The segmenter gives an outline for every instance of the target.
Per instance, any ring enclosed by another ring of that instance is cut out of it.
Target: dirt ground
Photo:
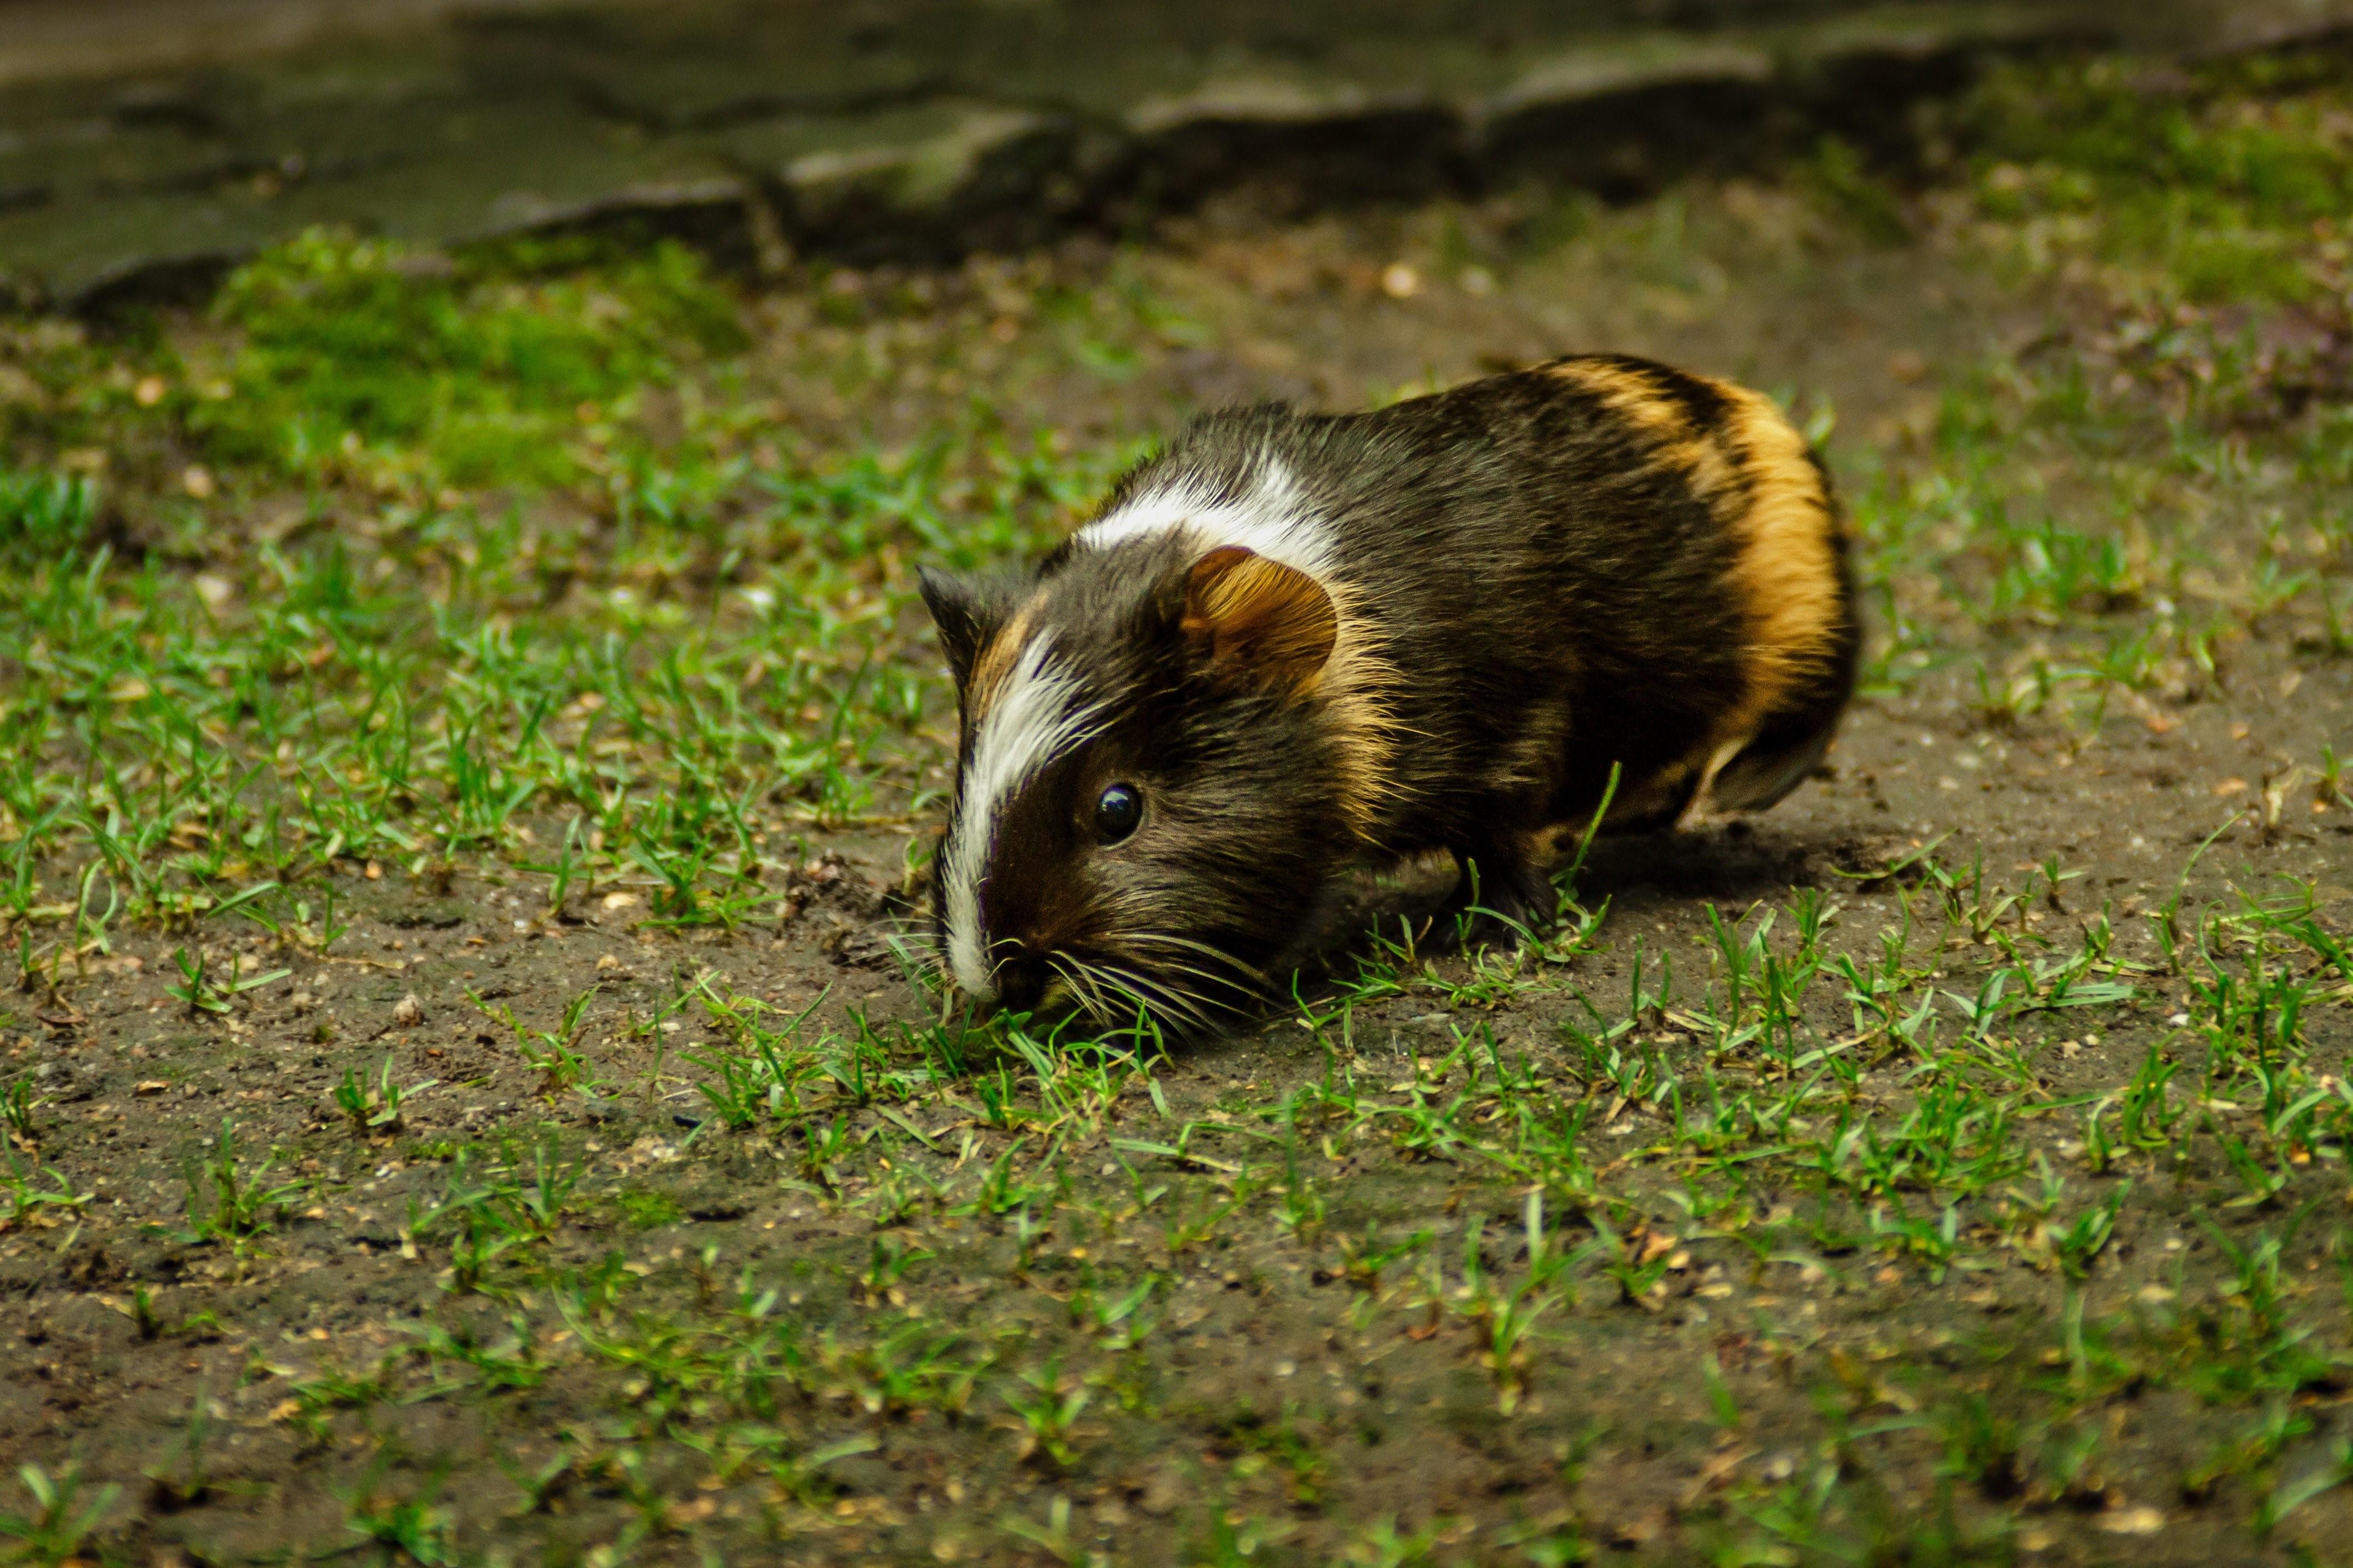
[[[2060,200],[2076,142],[2031,158],[1994,150],[1899,193],[1828,154],[1782,184],[1695,184],[1620,210],[1552,196],[1298,219],[1236,204],[1140,240],[919,274],[823,272],[734,301],[741,339],[581,411],[583,474],[466,476],[432,425],[293,461],[237,446],[203,390],[274,328],[216,311],[102,342],[51,322],[12,328],[20,382],[67,363],[111,403],[49,398],[14,425],[19,467],[102,475],[107,560],[58,552],[11,565],[7,938],[22,983],[0,1005],[10,1185],[0,1195],[0,1524],[26,1562],[1790,1563],[2353,1563],[2353,959],[2352,479],[2344,240],[2327,221],[2245,198],[2236,270]],[[1318,971],[1226,1037],[1172,1045],[952,1016],[892,945],[917,910],[954,712],[909,589],[917,561],[997,555],[1067,528],[1125,454],[1193,409],[1271,395],[1345,407],[1574,349],[1646,353],[1769,389],[1822,437],[1851,508],[1873,621],[1866,689],[1821,775],[1767,816],[1694,835],[1595,843],[1541,944],[1453,953],[1430,940],[1428,876],[1384,868]],[[2253,125],[2343,156],[2344,77],[2317,67],[2151,89],[2217,138]],[[303,746],[367,791],[387,684],[440,710],[369,829],[328,829]],[[210,750],[255,765],[207,816],[156,802]],[[552,626],[581,628],[543,682],[532,659]],[[438,638],[418,666],[364,664],[412,635]]]

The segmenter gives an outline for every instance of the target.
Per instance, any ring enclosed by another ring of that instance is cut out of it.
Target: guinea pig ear
[[[1327,663],[1336,641],[1337,616],[1329,595],[1312,576],[1238,545],[1213,550],[1190,567],[1180,629],[1194,648],[1221,677],[1266,689],[1295,693],[1307,689]]]
[[[1004,622],[1000,600],[974,584],[926,567],[918,570],[920,591],[935,626],[959,689],[966,686],[975,660]]]

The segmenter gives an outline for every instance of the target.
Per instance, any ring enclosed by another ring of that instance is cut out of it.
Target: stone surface
[[[630,222],[686,234],[742,261],[775,266],[797,247],[859,258],[1016,245],[1072,222],[1128,222],[1141,206],[1181,206],[1240,179],[1287,188],[1297,201],[1345,200],[1535,178],[1636,192],[1690,166],[1763,156],[1828,130],[1870,143],[1896,141],[1910,100],[1957,87],[1985,53],[2101,36],[2180,48],[2258,43],[2353,16],[2353,0],[2116,7],[2077,4],[1853,4],[1847,0],[1600,0],[1574,7],[1522,0],[1381,0],[1271,6],[1238,0],[711,0],[556,5],[539,0],[0,0],[0,272],[20,299],[96,309],[128,297],[202,288],[233,259],[318,223],[444,246],[517,232]]]

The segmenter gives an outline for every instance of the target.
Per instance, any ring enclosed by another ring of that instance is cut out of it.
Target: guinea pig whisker
[[[1070,961],[1078,964],[1087,976],[1092,990],[1091,1013],[1105,1024],[1117,1024],[1126,1015],[1139,1008],[1149,1009],[1144,1000],[1115,969],[1073,958]],[[1124,997],[1131,1006],[1117,1006],[1117,999]]]
[[[1195,988],[1162,976],[1180,973],[1192,975],[1211,985],[1227,989],[1242,989],[1230,978],[1184,962],[1129,952],[1122,954],[1124,973],[1133,980],[1203,1002],[1208,1001]]]
[[[1096,1021],[1108,1031],[1134,1031],[1141,1020],[1155,1016],[1153,1005],[1128,986],[1108,980],[1106,984],[1112,994],[1094,1015]]]
[[[1099,1015],[1108,1013],[1108,1005],[1103,995],[1100,977],[1091,965],[1064,953],[1050,957],[1049,965],[1067,984],[1088,1012]]]
[[[1114,966],[1105,966],[1116,974],[1120,988],[1136,1000],[1140,1007],[1148,1012],[1165,1012],[1176,1015],[1180,1022],[1207,1028],[1210,1021],[1206,1000],[1186,988]]]
[[[1165,961],[1155,966],[1163,970],[1192,975],[1210,984],[1224,988],[1246,993],[1254,988],[1244,985],[1231,977],[1196,965],[1172,961]]]
[[[1211,1012],[1236,1012],[1247,999],[1248,994],[1215,976],[1203,977],[1218,989],[1215,995],[1199,988],[1166,976],[1166,971],[1156,971],[1155,979],[1150,983],[1155,990],[1165,996],[1185,999],[1187,1011],[1195,1015],[1200,1023],[1207,1024]]]
[[[1219,992],[1224,998],[1222,1005],[1230,1008],[1264,991],[1265,983],[1255,972],[1239,964],[1235,966],[1247,980],[1176,960],[1158,958],[1149,961],[1149,966],[1156,973],[1171,973],[1189,975]],[[1208,1003],[1210,998],[1191,991],[1201,1002]]]
[[[1234,955],[1208,942],[1163,931],[1140,930],[1124,933],[1125,940],[1179,947],[1200,952],[1233,965],[1259,973]]]
[[[1166,946],[1199,954],[1226,965],[1248,978],[1253,986],[1263,986],[1268,979],[1264,973],[1229,953],[1205,942],[1161,931],[1134,931],[1122,934],[1121,940],[1124,944]]]
[[[892,932],[885,940],[885,943],[898,958],[935,979],[944,979],[947,972],[936,941],[928,934],[909,931]]]
[[[1155,1005],[1134,983],[1135,978],[1111,965],[1089,965],[1090,972],[1113,996],[1104,998],[1096,1010],[1096,1016],[1104,1024],[1113,1026],[1132,1026],[1138,1016],[1153,1015],[1155,1011],[1167,1010],[1167,1004]],[[1112,998],[1124,998],[1127,1005],[1124,1007],[1113,1005]]]

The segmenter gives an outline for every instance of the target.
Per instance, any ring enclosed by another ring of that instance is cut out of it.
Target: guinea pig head
[[[1332,598],[1313,576],[1235,545],[1202,552],[1182,534],[1064,548],[1024,593],[925,574],[922,585],[958,683],[960,735],[955,804],[934,868],[938,935],[954,984],[975,1001],[1025,1011],[1072,1005],[1113,1024],[1148,1015],[1163,1026],[1195,1027],[1247,1001],[1310,922],[1324,888],[1352,847],[1319,696],[1339,629]]]

